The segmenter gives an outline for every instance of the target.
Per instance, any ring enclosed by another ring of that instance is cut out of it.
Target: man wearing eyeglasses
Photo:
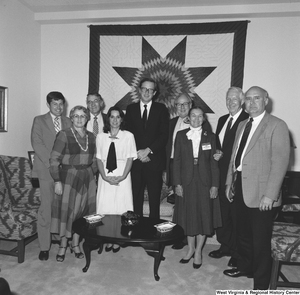
[[[172,187],[173,162],[174,152],[174,144],[177,132],[185,129],[190,127],[189,122],[188,113],[192,106],[192,100],[187,93],[180,93],[175,99],[175,104],[177,115],[176,117],[171,119],[169,125],[169,135],[168,142],[166,148],[166,182],[169,187]],[[185,242],[179,241],[172,246],[173,249],[182,249],[186,244]],[[173,190],[173,195],[171,190],[170,196],[175,196]]]
[[[138,159],[134,161],[131,172],[133,196],[134,211],[141,216],[143,216],[144,191],[147,186],[149,201],[150,213],[149,217],[154,218],[160,218],[160,212],[159,208],[160,204],[160,198],[162,186],[162,173],[165,167],[165,150],[168,137],[169,115],[167,108],[164,104],[152,101],[157,91],[157,83],[151,78],[145,78],[140,81],[138,92],[140,96],[140,102],[129,105],[126,110],[125,123],[125,129],[133,133],[134,135],[138,152]]]
[[[87,107],[89,109],[91,116],[91,118],[87,123],[86,129],[91,132],[95,135],[96,138],[97,134],[104,132],[103,131],[104,123],[107,119],[107,116],[103,112],[105,105],[104,101],[100,94],[96,93],[91,93],[87,95],[86,101]]]

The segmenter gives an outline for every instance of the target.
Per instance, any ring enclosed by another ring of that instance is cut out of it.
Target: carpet
[[[92,251],[90,268],[87,273],[83,273],[82,269],[85,265],[85,259],[77,259],[68,250],[64,263],[56,262],[55,257],[58,250],[58,245],[51,246],[49,261],[38,261],[39,248],[37,239],[26,246],[25,259],[24,263],[18,265],[16,257],[1,255],[0,266],[1,270],[0,277],[4,277],[9,283],[15,295],[46,295],[61,294],[70,295],[79,294],[92,295],[96,294],[107,295],[117,294],[126,295],[134,295],[147,294],[151,295],[196,294],[215,294],[215,290],[225,289],[238,290],[251,289],[253,284],[252,279],[244,278],[229,278],[222,274],[223,270],[227,269],[228,257],[217,259],[210,258],[207,253],[218,248],[218,245],[206,244],[203,250],[203,264],[200,269],[196,270],[192,268],[192,261],[184,266],[178,262],[185,255],[186,247],[181,250],[173,250],[170,246],[166,246],[164,254],[166,260],[161,262],[158,272],[161,281],[155,281],[153,274],[154,259],[146,254],[142,247],[130,247],[122,248],[118,253],[104,252],[99,255],[96,251]],[[295,273],[295,268],[289,270],[291,276],[300,276],[299,266]],[[0,241],[1,248],[4,242]]]

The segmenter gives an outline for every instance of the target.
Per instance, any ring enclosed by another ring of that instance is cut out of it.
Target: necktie
[[[231,128],[232,123],[233,119],[233,117],[231,117],[230,120],[229,120],[227,125],[226,128],[224,135],[224,137],[222,147],[226,139],[227,134],[228,136],[229,131]]]
[[[60,130],[60,126],[59,117],[57,117],[59,116],[55,117],[54,122],[55,131],[57,134]]]
[[[238,168],[240,164],[242,154],[248,138],[252,125],[253,118],[250,118],[250,119],[247,123],[242,136],[235,160],[235,167]]]
[[[144,109],[142,118],[143,122],[144,129],[146,129],[147,119],[147,105],[144,105]]]
[[[94,117],[93,128],[93,133],[96,138],[99,131],[99,128],[97,118],[97,116]]]
[[[117,168],[116,155],[115,146],[113,140],[110,145],[108,154],[107,159],[106,169],[108,169],[108,173],[112,172]]]

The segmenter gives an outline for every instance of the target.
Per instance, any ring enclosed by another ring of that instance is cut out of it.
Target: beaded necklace
[[[71,128],[71,130],[75,139],[79,146],[82,151],[86,152],[88,149],[88,137],[86,133],[86,148],[84,149],[81,145],[77,139],[77,138],[73,130],[73,128]]]

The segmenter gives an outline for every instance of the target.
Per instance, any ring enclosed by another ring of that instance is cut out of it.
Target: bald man
[[[284,121],[267,113],[265,109],[269,101],[269,96],[267,91],[257,86],[253,86],[245,93],[245,108],[250,117],[239,124],[236,135],[226,181],[226,195],[229,201],[236,202],[237,216],[237,248],[238,256],[236,268],[225,270],[224,274],[231,277],[238,277],[245,276],[254,278],[254,289],[268,289],[271,275],[271,240],[273,219],[281,202],[280,189],[288,166],[290,153],[290,144],[288,127]]]

